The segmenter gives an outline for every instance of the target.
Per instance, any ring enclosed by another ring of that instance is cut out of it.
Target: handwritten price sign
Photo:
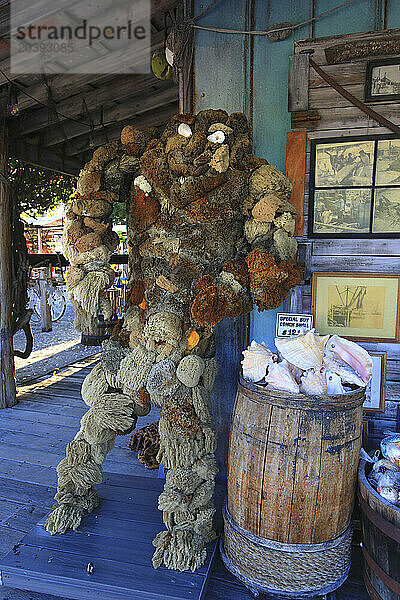
[[[277,314],[276,331],[276,337],[292,337],[304,333],[312,328],[313,324],[313,316],[311,315],[280,313]]]

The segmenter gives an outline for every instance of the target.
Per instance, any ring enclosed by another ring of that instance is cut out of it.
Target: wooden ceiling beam
[[[53,100],[57,102],[61,100],[82,92],[82,87],[88,84],[97,84],[111,75],[102,73],[101,72],[103,57],[99,57],[80,67],[92,70],[95,74],[80,74],[76,73],[72,74],[66,73],[49,77],[47,83],[51,89]],[[29,96],[20,91],[18,100],[20,112],[32,106],[37,106],[35,99],[46,104],[48,103],[48,86],[42,81],[25,89]],[[121,50],[109,53],[117,72],[121,60],[125,60],[129,62],[129,68],[132,69],[141,62],[143,53],[148,51],[149,47],[144,47],[140,53],[129,50]],[[164,33],[160,32],[151,36],[151,52],[162,45],[164,38]],[[18,79],[18,75],[11,76],[9,58],[0,62],[0,70],[4,72],[10,79]],[[7,79],[0,73],[0,87],[7,83]],[[130,76],[141,77],[145,74],[138,74],[130,73]],[[123,72],[119,75],[124,76]],[[98,70],[101,74],[97,73]]]
[[[172,87],[171,81],[159,81],[152,75],[126,75],[115,78],[99,88],[94,90],[73,96],[56,104],[56,110],[67,116],[72,116],[79,119],[82,111],[84,101],[89,112],[99,109],[112,103],[116,100],[120,100],[148,92],[156,85],[160,87],[160,93]],[[52,124],[56,124],[65,120],[63,116],[59,115],[57,116],[46,108],[41,108],[35,111],[31,111],[22,122],[22,134],[26,135],[45,128]],[[86,120],[86,116],[82,116],[82,120]]]
[[[67,7],[62,3],[55,1],[49,4],[48,0],[35,0],[35,2],[30,4],[28,9],[26,4],[21,4],[21,9],[14,8],[15,14],[21,22],[33,23],[48,19],[53,15],[59,14]],[[151,16],[162,14],[172,9],[179,4],[179,0],[151,0]],[[0,26],[1,30],[10,32],[10,19],[9,6],[7,3],[0,13]],[[69,11],[76,5],[82,5],[82,0],[70,0],[68,6]],[[144,7],[144,13],[135,14],[135,20],[139,21],[147,16],[147,11]],[[110,6],[112,7],[114,2],[110,0]]]
[[[107,65],[107,74],[122,74],[135,73],[135,68],[142,67],[143,63],[147,63],[147,56],[153,50],[163,44],[164,38],[164,31],[145,37],[139,47],[137,44],[127,44],[115,50],[108,50],[105,48],[103,54],[98,54],[81,64],[71,64],[71,72],[78,74],[104,73],[105,65]],[[23,52],[14,57],[13,64],[18,66],[19,73],[30,72],[30,63],[32,60],[30,52]],[[75,43],[74,50],[75,56],[79,49],[85,50],[88,45],[88,41],[83,39]],[[67,76],[70,72],[67,68],[63,74]],[[9,59],[3,62],[8,67]],[[113,19],[111,10],[109,18]],[[150,61],[148,61],[148,67],[150,71]],[[72,55],[70,60],[74,60],[74,55]],[[104,20],[104,26],[108,22]],[[0,63],[0,69],[4,70]],[[14,78],[19,78],[17,74]]]
[[[58,152],[44,148],[40,149],[38,145],[33,145],[25,142],[16,136],[13,136],[13,142],[10,141],[9,152],[10,156],[24,161],[37,167],[50,169],[60,173],[77,176],[82,166],[80,160],[76,157],[64,157]]]
[[[178,102],[176,101],[160,109],[153,111],[149,111],[138,118],[134,117],[129,120],[129,124],[140,129],[144,129],[150,127],[159,127],[164,126],[173,115],[177,114],[178,110]],[[99,130],[94,133],[94,148],[98,147],[104,144],[108,141],[119,140],[123,124],[119,124],[110,126]],[[70,158],[82,153],[84,145],[89,149],[89,136],[87,134],[73,140],[76,142],[75,149],[72,144],[66,146],[66,155]],[[79,142],[79,148],[77,147]]]
[[[176,88],[172,87],[155,94],[144,97],[140,100],[137,96],[130,100],[104,110],[103,115],[103,123],[110,125],[114,122],[117,123],[124,120],[128,123],[138,115],[161,108],[170,103],[178,100],[178,93]],[[66,139],[70,140],[90,132],[89,128],[74,122],[64,122],[60,128],[55,122],[50,128],[43,132],[42,139],[42,144],[47,147],[63,143]],[[97,131],[105,126],[100,125],[101,111],[96,111],[91,115],[95,124],[93,131]]]

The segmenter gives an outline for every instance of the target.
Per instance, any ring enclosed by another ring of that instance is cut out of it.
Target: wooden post
[[[0,124],[0,365],[1,369],[0,398],[0,408],[13,407],[17,402],[13,350],[12,327],[12,280],[11,263],[12,259],[11,250],[11,217],[9,191],[9,187],[6,181],[8,177],[8,145],[7,126],[3,115]]]
[[[42,231],[40,226],[38,226],[37,232],[38,250],[38,254],[42,254],[43,253],[42,236]]]
[[[47,288],[46,273],[48,273],[48,267],[38,267],[39,275],[40,303],[41,321],[41,326],[42,332],[48,332],[52,331],[52,327],[51,312],[50,306],[48,302],[48,293]]]

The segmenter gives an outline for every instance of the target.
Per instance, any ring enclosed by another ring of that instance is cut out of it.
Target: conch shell
[[[336,395],[345,393],[345,389],[343,387],[340,376],[335,373],[330,372],[326,372],[327,392],[328,395]]]
[[[286,360],[279,363],[273,363],[269,366],[267,375],[264,380],[269,384],[270,387],[277,390],[286,391],[294,393],[299,393],[299,386],[295,380],[291,372],[288,364]]]
[[[372,360],[367,351],[357,344],[337,335],[333,335],[329,340],[326,350],[327,357],[341,361],[350,366],[361,378],[365,385],[368,383],[372,375]]]
[[[268,366],[272,364],[274,355],[266,346],[264,342],[260,344],[254,341],[252,341],[248,349],[243,351],[242,370],[244,379],[253,382],[258,382],[264,379]]]
[[[356,372],[352,369],[346,365],[340,363],[332,358],[325,356],[324,359],[324,365],[327,370],[338,375],[341,379],[342,383],[355,385],[360,387],[364,387],[367,385]]]
[[[325,347],[330,335],[323,336],[317,335],[313,329],[302,335],[290,338],[275,338],[275,344],[284,359],[301,369],[306,370],[313,369],[318,372],[323,364],[323,359]]]
[[[310,370],[303,373],[300,384],[300,391],[307,395],[323,395],[327,394],[327,386],[326,375],[325,370],[319,371]]]

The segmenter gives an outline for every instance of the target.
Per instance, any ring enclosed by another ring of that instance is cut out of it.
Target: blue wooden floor
[[[62,598],[133,599],[193,599],[201,597],[207,600],[251,600],[249,593],[225,568],[217,557],[210,573],[215,545],[209,549],[208,563],[195,574],[172,572],[162,568],[156,571],[151,567],[152,539],[162,527],[161,513],[157,509],[157,498],[163,483],[154,471],[146,471],[128,448],[128,436],[117,438],[117,443],[104,464],[104,482],[97,487],[102,500],[99,508],[85,518],[78,532],[52,537],[45,532],[42,525],[53,503],[56,481],[55,467],[63,456],[66,444],[76,434],[80,418],[86,409],[80,397],[80,388],[83,379],[92,367],[93,359],[86,359],[51,377],[20,389],[19,405],[0,412],[0,569],[1,573],[0,600],[54,600]],[[367,596],[361,581],[359,551],[355,548],[352,575],[337,594],[338,600],[366,600]],[[217,489],[216,506],[222,503],[223,490]],[[140,425],[153,421],[158,415],[150,413]],[[93,575],[88,575],[85,569],[90,561],[94,566]]]

